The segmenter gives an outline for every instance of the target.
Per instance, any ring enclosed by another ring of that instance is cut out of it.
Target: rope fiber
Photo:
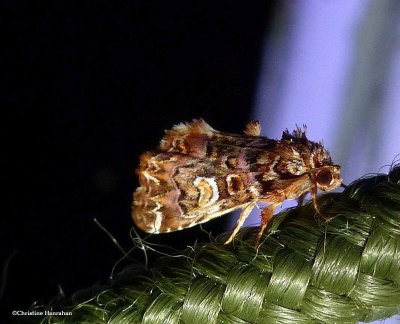
[[[287,210],[275,216],[259,248],[254,248],[258,227],[242,228],[232,245],[223,245],[230,233],[218,237],[215,242],[200,244],[179,253],[180,257],[161,257],[149,271],[134,269],[124,271],[123,280],[117,279],[87,299],[72,297],[68,307],[63,306],[62,311],[72,311],[72,316],[48,316],[42,319],[42,323],[128,323],[155,324],[270,323],[352,323],[359,321],[366,322],[385,318],[400,312],[400,166],[394,166],[389,173],[359,179],[350,185],[341,193],[330,193],[317,197],[322,216],[317,215],[311,203]]]

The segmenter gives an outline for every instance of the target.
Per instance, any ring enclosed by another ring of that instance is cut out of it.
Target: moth
[[[157,150],[147,152],[141,155],[139,167],[136,171],[140,185],[133,194],[132,218],[135,224],[144,231],[150,233],[163,233],[185,229],[208,221],[237,209],[242,209],[236,226],[226,244],[232,241],[253,208],[260,202],[269,204],[261,210],[261,223],[257,239],[257,245],[274,213],[275,209],[286,199],[300,199],[310,192],[315,207],[318,212],[316,199],[317,191],[329,191],[339,186],[342,182],[339,165],[333,164],[329,153],[320,142],[314,142],[307,139],[305,125],[303,130],[299,127],[291,133],[287,130],[283,132],[282,138],[278,140],[260,136],[261,126],[257,120],[246,124],[243,135],[231,134],[217,131],[200,118],[189,123],[181,123],[167,131]]]

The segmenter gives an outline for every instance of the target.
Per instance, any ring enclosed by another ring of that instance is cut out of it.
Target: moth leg
[[[314,193],[313,190],[311,191],[313,206],[316,211],[325,222],[329,222],[330,218],[331,217],[327,214],[321,211],[318,204],[317,199],[317,190],[316,187]]]
[[[256,205],[256,201],[253,201],[246,205],[242,210],[238,220],[235,228],[228,240],[224,243],[225,245],[231,243],[238,232],[249,215],[251,211],[254,207]]]
[[[260,242],[260,240],[265,230],[272,218],[275,210],[276,208],[279,204],[270,204],[270,205],[262,209],[261,216],[261,222],[259,232],[257,236],[256,243],[256,247],[258,247]]]
[[[252,136],[256,137],[260,136],[261,130],[261,126],[259,122],[260,121],[252,121],[247,124],[246,125],[244,130],[243,133],[248,136]]]
[[[319,215],[323,215],[322,214],[319,208],[317,200],[317,187],[315,186],[313,186],[310,193],[311,193],[311,194],[313,205],[315,209]]]
[[[297,199],[298,207],[303,206],[304,201],[307,194],[308,193],[304,193],[300,195]]]

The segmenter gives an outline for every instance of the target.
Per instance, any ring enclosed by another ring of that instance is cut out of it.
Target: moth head
[[[340,166],[338,165],[329,165],[331,166],[326,166],[314,169],[312,173],[314,177],[317,188],[322,191],[329,191],[334,189],[338,187],[342,183],[342,179],[340,175]]]

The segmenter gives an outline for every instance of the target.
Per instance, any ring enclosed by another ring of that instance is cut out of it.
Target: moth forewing
[[[227,243],[231,242],[255,205],[259,201],[270,204],[261,211],[261,223],[258,241],[267,226],[277,206],[287,199],[296,199],[309,192],[315,201],[317,190],[330,191],[341,184],[340,167],[333,164],[328,153],[321,143],[312,142],[307,139],[305,132],[298,128],[292,134],[285,130],[281,140],[274,140],[260,136],[260,123],[252,122],[247,125],[243,135],[224,133],[216,131],[202,119],[185,124],[181,123],[167,132],[157,150],[145,153],[141,156],[140,165],[137,170],[140,186],[133,195],[133,206],[132,217],[137,226],[146,232],[155,233],[169,232],[184,229],[205,222],[239,208],[243,209],[235,228]]]

